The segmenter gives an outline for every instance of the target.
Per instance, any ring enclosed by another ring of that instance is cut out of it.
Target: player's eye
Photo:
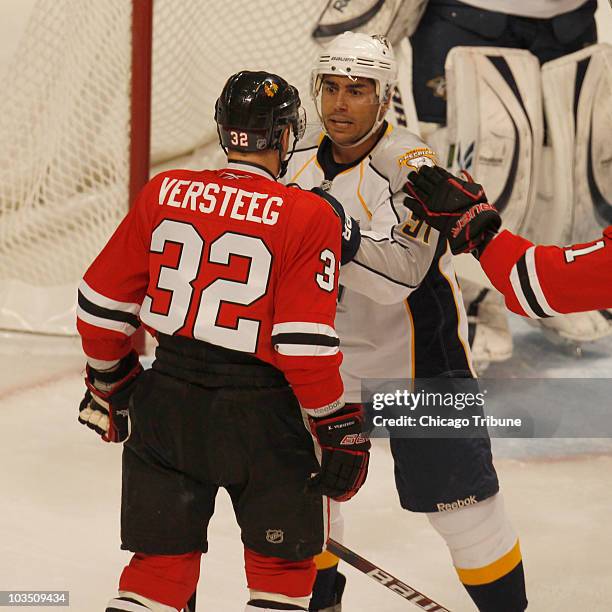
[[[349,91],[350,96],[358,98],[363,96],[365,92],[360,88],[351,88],[347,91]]]

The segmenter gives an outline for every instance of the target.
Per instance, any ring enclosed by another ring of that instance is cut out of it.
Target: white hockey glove
[[[116,367],[110,370],[98,371],[87,364],[85,382],[87,388],[85,395],[79,406],[79,422],[98,433],[105,442],[125,442],[131,433],[129,411],[129,403],[136,380],[143,370],[136,352],[132,351],[120,361]]]

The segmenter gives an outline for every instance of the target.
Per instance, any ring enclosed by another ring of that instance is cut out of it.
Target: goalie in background
[[[612,223],[612,176],[606,162],[612,155],[612,125],[608,102],[612,85],[612,46],[596,43],[595,0],[430,0],[418,27],[410,38],[413,52],[413,90],[417,114],[425,140],[440,153],[442,164],[455,175],[464,168],[483,183],[502,217],[505,229],[524,235],[536,243],[567,244],[585,242]],[[470,341],[475,361],[481,370],[491,361],[503,361],[512,355],[512,340],[503,303],[499,295],[485,287],[468,259],[456,261],[470,321]],[[612,318],[608,312],[594,311],[539,319],[543,334],[554,342],[574,345],[599,339],[612,333]]]
[[[507,308],[520,315],[532,318],[544,318],[566,313],[612,308],[612,226],[607,227],[599,238],[587,243],[562,247],[547,245],[535,245],[528,240],[507,230],[497,233],[501,224],[501,217],[493,205],[489,204],[482,186],[456,177],[439,167],[423,167],[418,173],[414,172],[409,176],[411,183],[406,186],[408,196],[404,202],[417,216],[446,236],[454,254],[471,252],[479,261],[489,280],[504,297]]]
[[[207,529],[219,487],[225,487],[231,497],[244,546],[245,567],[250,595],[245,611],[307,610],[316,572],[313,556],[322,551],[328,531],[328,496],[340,501],[350,499],[364,483],[370,453],[361,404],[345,404],[339,368],[342,357],[334,324],[340,263],[357,243],[341,245],[342,224],[335,210],[317,195],[276,182],[306,124],[297,90],[276,74],[244,71],[230,77],[216,103],[215,118],[228,162],[223,170],[174,170],[158,174],[143,188],[134,206],[84,276],[79,290],[78,327],[87,359],[86,394],[80,406],[79,421],[112,442],[124,442],[122,470],[121,547],[135,553],[119,580],[119,596],[110,602],[105,612],[171,612],[184,609],[198,583],[201,555],[207,551]],[[152,369],[143,372],[130,340],[140,323],[154,331],[159,343]]]

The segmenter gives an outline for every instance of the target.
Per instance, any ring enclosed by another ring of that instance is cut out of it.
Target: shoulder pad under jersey
[[[393,193],[400,191],[407,179],[408,174],[424,165],[434,165],[438,163],[436,154],[416,135],[402,127],[394,127],[383,136],[370,155],[370,164],[372,168],[388,180]]]

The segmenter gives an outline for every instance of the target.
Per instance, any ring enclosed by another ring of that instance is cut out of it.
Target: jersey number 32
[[[176,266],[161,266],[157,280],[156,289],[170,293],[169,305],[163,309],[154,307],[154,298],[147,294],[142,302],[141,317],[144,322],[160,332],[171,335],[185,326],[194,301],[197,303],[192,335],[196,339],[238,351],[256,353],[261,321],[251,317],[238,317],[235,328],[219,324],[219,313],[223,303],[249,307],[268,292],[273,256],[262,238],[228,231],[215,239],[205,248],[205,240],[192,224],[166,219],[157,226],[152,235],[150,251],[157,254],[163,254],[168,244],[177,244],[181,248]],[[199,300],[194,285],[199,273],[205,252],[208,263],[228,266],[232,255],[247,258],[249,262],[247,275],[244,281],[216,278],[199,292]],[[319,254],[324,269],[314,277],[320,288],[330,293],[335,287],[336,260],[333,251],[326,249]]]
[[[213,240],[206,251],[209,263],[229,265],[231,254],[251,259],[246,280],[242,282],[221,278],[216,279],[202,290],[193,327],[194,338],[236,350],[254,353],[256,349],[260,320],[238,318],[236,328],[218,326],[217,319],[222,302],[248,306],[266,294],[273,256],[261,238],[228,232]],[[166,313],[153,312],[153,298],[147,295],[142,304],[141,314],[142,320],[164,334],[173,334],[185,325],[194,293],[193,283],[198,276],[204,251],[205,241],[192,224],[166,219],[153,231],[150,249],[152,253],[163,253],[168,242],[181,245],[181,253],[176,267],[161,267],[156,288],[173,293]]]

